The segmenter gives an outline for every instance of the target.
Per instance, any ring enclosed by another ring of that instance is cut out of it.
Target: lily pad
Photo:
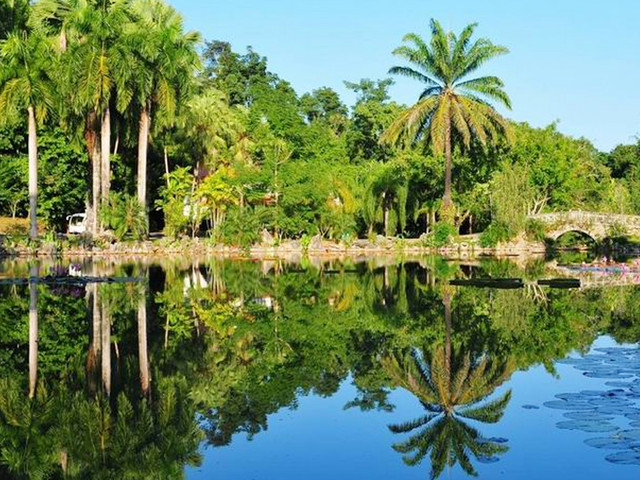
[[[577,420],[569,420],[567,421],[562,421],[557,423],[556,426],[561,429],[572,430],[577,430],[590,433],[603,433],[616,431],[620,428],[607,422],[599,421]]]
[[[609,462],[622,465],[640,465],[640,451],[633,450],[628,451],[620,452],[608,455],[605,459]]]

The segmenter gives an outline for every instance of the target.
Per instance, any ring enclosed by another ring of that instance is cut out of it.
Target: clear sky
[[[468,23],[479,22],[477,33],[509,48],[510,54],[489,63],[483,72],[499,75],[504,80],[513,104],[509,117],[541,127],[557,120],[561,131],[576,137],[585,136],[602,150],[609,150],[619,143],[635,143],[640,127],[640,5],[637,0],[467,0],[448,1],[416,0],[169,0],[185,16],[187,27],[200,31],[205,39],[229,41],[237,52],[250,45],[260,54],[268,58],[270,70],[289,81],[300,94],[327,85],[338,91],[347,105],[353,103],[353,96],[344,88],[343,80],[356,81],[362,78],[384,78],[389,67],[399,62],[390,54],[405,33],[414,32],[427,36],[429,18],[437,18],[446,28],[458,31]],[[413,103],[420,91],[418,84],[402,79],[392,89],[392,98],[403,103]]]

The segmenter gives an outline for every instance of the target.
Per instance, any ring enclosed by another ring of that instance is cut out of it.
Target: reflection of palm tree
[[[31,268],[29,286],[29,368],[29,398],[33,399],[35,395],[37,379],[38,353],[38,313],[37,309],[38,289],[37,283],[38,267],[34,265]]]
[[[493,391],[507,379],[514,369],[513,360],[497,361],[486,355],[472,361],[471,354],[456,350],[451,344],[451,297],[445,291],[444,305],[447,330],[445,344],[437,346],[431,353],[425,348],[421,350],[415,349],[404,355],[389,355],[382,360],[383,367],[397,385],[409,391],[418,398],[428,413],[422,417],[403,424],[389,426],[394,433],[405,433],[420,429],[407,440],[394,445],[395,451],[405,454],[404,461],[411,466],[421,462],[429,452],[432,465],[432,478],[438,477],[446,465],[453,466],[456,462],[469,474],[476,475],[469,455],[481,460],[491,458],[506,451],[507,447],[498,442],[484,439],[477,430],[465,423],[464,418],[485,423],[497,423],[502,416],[511,396],[510,391],[490,402],[483,402]]]

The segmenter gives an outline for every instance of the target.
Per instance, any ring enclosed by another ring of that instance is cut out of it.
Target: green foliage
[[[608,237],[615,239],[619,238],[623,238],[628,236],[628,232],[625,226],[621,224],[617,223],[614,223],[610,228],[608,232],[607,233]]]
[[[521,164],[506,164],[495,174],[490,187],[491,204],[494,222],[501,226],[495,229],[493,235],[495,239],[501,236],[499,232],[513,236],[525,230],[528,214],[534,212],[536,203],[544,206],[544,201],[531,181],[529,167]]]
[[[156,202],[156,207],[162,210],[164,214],[164,234],[170,237],[176,238],[185,233],[192,224],[191,219],[194,215],[193,209],[189,208],[189,200],[193,190],[195,181],[193,177],[190,173],[188,167],[174,169],[166,178],[167,184],[161,188],[159,198]]]
[[[450,244],[458,233],[456,227],[450,223],[444,222],[439,222],[434,225],[432,232],[426,237],[427,246],[436,247],[442,247]]]
[[[543,242],[546,237],[546,228],[544,224],[538,220],[532,219],[528,219],[525,226],[525,232],[528,239],[532,241]]]
[[[514,232],[509,225],[501,222],[495,221],[483,232],[480,238],[480,243],[483,248],[493,247],[497,246],[501,242],[506,242],[512,239],[517,232]]]
[[[120,241],[126,238],[130,238],[134,240],[140,240],[146,237],[148,233],[148,225],[146,213],[144,206],[140,204],[137,198],[133,196],[112,193],[107,204],[101,209],[101,214],[100,221],[108,228],[112,230],[117,240]]]
[[[227,245],[237,246],[247,248],[255,244],[259,243],[261,238],[260,233],[267,222],[269,212],[265,208],[245,209],[233,205],[229,210],[220,231],[220,236],[223,243]]]

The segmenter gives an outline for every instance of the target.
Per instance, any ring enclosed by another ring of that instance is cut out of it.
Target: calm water
[[[639,479],[640,472],[640,286],[634,274],[572,274],[583,283],[580,289],[553,289],[536,282],[567,274],[542,262],[523,265],[497,261],[462,264],[429,258],[414,262],[371,260],[359,262],[254,262],[226,261],[142,263],[77,262],[46,263],[6,262],[0,265],[0,478],[38,478],[337,479],[466,479],[475,475],[488,479]],[[521,288],[477,288],[458,281],[485,278],[522,278]]]

